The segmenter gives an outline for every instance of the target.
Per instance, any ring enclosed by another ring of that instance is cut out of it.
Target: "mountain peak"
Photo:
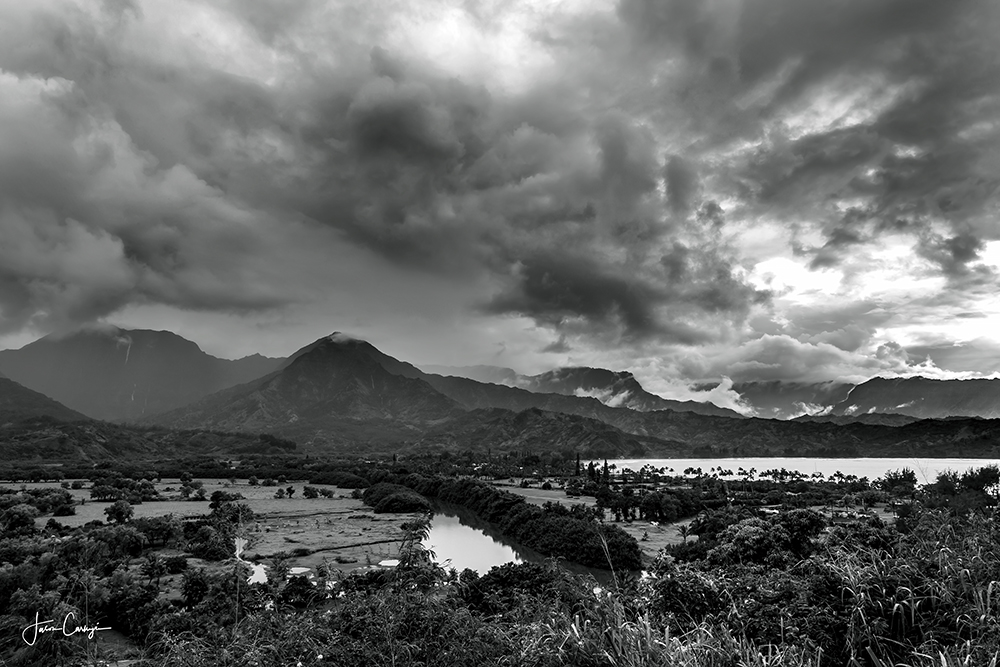
[[[324,339],[335,344],[343,345],[361,343],[365,343],[366,341],[338,331],[335,331]]]

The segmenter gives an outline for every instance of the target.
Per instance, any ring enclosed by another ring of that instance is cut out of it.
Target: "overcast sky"
[[[504,365],[526,373],[569,364],[632,370],[647,387],[666,396],[686,396],[689,383],[716,380],[862,380],[877,374],[965,375],[1000,371],[1000,3],[995,0],[384,0],[330,2],[321,0],[0,0],[0,347],[18,347],[46,333],[94,322],[176,331],[217,356],[284,355],[335,329],[366,338],[388,353],[417,363]]]

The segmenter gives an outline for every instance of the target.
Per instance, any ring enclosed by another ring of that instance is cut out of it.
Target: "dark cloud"
[[[824,341],[804,341],[785,334],[779,335],[766,335],[720,353],[705,365],[693,365],[684,369],[689,378],[726,376],[737,382],[785,380],[793,378],[809,382],[821,382],[836,379],[844,381],[861,381],[878,373],[891,374],[914,372],[905,352],[895,343],[886,343],[873,355],[844,349]]]
[[[557,340],[543,347],[541,351],[544,353],[563,354],[570,352],[573,348],[568,342],[565,335],[561,335]]]
[[[182,310],[261,312],[348,287],[321,260],[353,253],[379,261],[380,270],[468,287],[462,304],[484,304],[486,313],[528,317],[560,340],[546,352],[583,351],[590,344],[702,346],[738,342],[766,331],[777,339],[746,343],[778,374],[780,350],[828,368],[859,368],[853,355],[872,350],[887,307],[804,310],[775,302],[747,279],[756,261],[789,252],[779,244],[742,258],[759,225],[787,225],[793,251],[817,270],[840,265],[850,275],[886,237],[910,239],[915,252],[949,280],[940,304],[967,309],[970,295],[985,293],[996,276],[983,266],[988,241],[1000,239],[995,223],[1000,167],[1000,88],[996,42],[1000,12],[993,0],[832,0],[822,3],[797,0],[620,0],[617,13],[579,9],[557,14],[525,3],[388,3],[379,9],[317,0],[210,0],[171,14],[153,2],[110,0],[92,6],[43,0],[0,7],[0,213],[5,243],[0,250],[0,328],[6,331],[99,319],[129,306],[167,305]],[[508,34],[517,21],[528,22],[520,41],[488,54],[468,42]],[[466,41],[446,30],[434,45],[430,16],[480,30]],[[510,58],[516,56],[497,74],[492,58]],[[378,286],[383,276],[359,275],[357,279]],[[808,372],[796,361],[786,371]]]
[[[705,147],[742,138],[751,147],[708,176],[708,181],[749,207],[782,219],[820,226],[827,238],[823,244],[801,249],[812,256],[813,269],[841,264],[847,246],[877,243],[883,234],[910,234],[925,252],[923,240],[937,224],[951,226],[957,239],[970,231],[981,240],[1000,237],[990,218],[999,184],[996,155],[1000,152],[1000,83],[996,76],[1000,56],[995,37],[1000,26],[1000,7],[988,0],[963,0],[953,3],[919,0],[801,2],[797,0],[750,0],[709,3],[680,0],[620,0],[619,15],[656,57],[683,60],[689,89],[713,89],[711,107],[686,105],[688,113],[698,115]],[[852,223],[852,209],[866,211],[867,229]],[[947,275],[964,263],[937,262]],[[705,75],[721,69],[734,72],[726,79]]]
[[[786,342],[766,344],[768,349],[776,345],[790,345],[785,339],[796,340],[801,347],[801,354],[812,355],[820,354],[815,350],[825,350],[825,356],[835,359],[837,364],[856,367],[853,371],[840,370],[839,374],[858,374],[857,367],[865,365],[857,359],[871,349],[879,331],[891,323],[895,315],[875,301],[861,300],[846,303],[834,304],[795,305],[782,312],[782,322],[766,321],[759,318],[752,322],[754,329],[762,334]],[[801,367],[790,359],[789,377],[794,377],[801,371]],[[792,346],[798,351],[800,346]]]
[[[36,99],[51,120],[28,112],[16,118],[17,135],[40,137],[11,159],[8,199],[41,205],[55,230],[77,220],[80,232],[64,244],[79,256],[103,254],[107,278],[95,268],[82,286],[69,287],[70,276],[50,275],[51,289],[30,288],[30,277],[8,267],[4,274],[7,328],[50,319],[86,320],[104,316],[129,303],[164,303],[190,309],[269,309],[287,302],[300,286],[273,266],[267,247],[288,223],[331,228],[348,240],[410,270],[437,272],[460,280],[485,279],[501,288],[489,312],[521,314],[560,331],[569,321],[634,340],[653,337],[697,343],[707,335],[695,325],[700,314],[742,317],[762,296],[741,282],[732,253],[714,242],[687,240],[689,220],[666,220],[667,205],[680,214],[699,205],[696,171],[687,163],[659,155],[653,129],[622,110],[590,109],[583,66],[561,86],[544,83],[498,97],[474,80],[452,77],[391,43],[392,23],[369,13],[350,26],[348,9],[306,0],[273,3],[216,1],[205,6],[218,21],[237,20],[246,49],[271,49],[260,65],[284,58],[294,76],[269,82],[233,71],[244,65],[238,52],[231,67],[179,51],[129,50],[127,36],[143,34],[154,18],[138,4],[110,3],[106,12],[58,11],[59,2],[16,14],[30,41],[13,34],[0,54],[0,67],[21,77],[45,77],[67,82],[59,93]],[[299,41],[313,20],[331,28],[324,54],[309,54]],[[94,156],[84,165],[73,142],[92,145]],[[664,244],[674,261],[659,262]],[[141,177],[125,186],[129,172]]]
[[[667,292],[661,288],[624,275],[611,275],[589,260],[561,255],[536,255],[522,260],[516,270],[514,286],[488,304],[488,311],[499,313],[514,312],[525,315],[558,329],[573,319],[582,318],[596,325],[619,327],[630,337],[662,336],[675,342],[694,344],[705,341],[706,337],[694,328],[679,322],[665,322],[656,311],[656,306],[668,301]]]
[[[209,0],[214,4],[247,24],[260,38],[265,44],[273,44],[301,19],[308,11],[321,5],[321,0]]]
[[[678,156],[671,156],[667,161],[665,171],[665,181],[668,200],[675,213],[686,213],[691,210],[696,200],[699,183],[697,172],[693,165]]]
[[[980,252],[985,248],[982,240],[969,234],[964,234],[945,239],[939,235],[927,235],[921,238],[919,249],[922,256],[940,266],[942,273],[951,278],[959,278],[968,276],[970,272],[969,263],[980,259]],[[985,275],[992,275],[987,269]]]

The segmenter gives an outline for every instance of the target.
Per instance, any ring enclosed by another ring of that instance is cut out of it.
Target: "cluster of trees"
[[[380,482],[369,487],[360,494],[362,501],[373,508],[376,513],[429,512],[432,508],[427,499],[407,486],[386,482]]]
[[[44,488],[36,488],[32,489],[24,488],[16,490],[5,487],[0,487],[0,512],[21,505],[27,505],[37,510],[40,514],[53,513],[58,516],[63,515],[69,515],[73,513],[72,508],[74,501],[72,495],[64,489]],[[63,512],[67,507],[70,511]]]
[[[328,498],[333,498],[334,494],[333,490],[326,488],[319,488],[308,485],[303,486],[303,497],[307,499],[315,499],[319,497]]]
[[[938,475],[934,484],[922,490],[920,495],[922,504],[928,507],[943,507],[962,514],[985,507],[995,506],[1000,498],[1000,467],[993,465],[970,469],[961,474],[954,471],[946,471]]]
[[[125,500],[134,505],[147,501],[153,501],[161,499],[154,483],[158,474],[154,472],[132,473],[139,476],[126,475],[114,470],[100,470],[92,473],[90,477],[92,498],[99,501],[110,501]]]
[[[311,484],[319,484],[332,485],[344,489],[362,489],[370,486],[370,482],[367,478],[349,471],[333,470],[314,472],[309,478]]]

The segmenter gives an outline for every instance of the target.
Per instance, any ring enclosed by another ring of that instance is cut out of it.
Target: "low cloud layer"
[[[151,310],[219,321],[267,321],[271,341],[284,318],[296,332],[337,318],[392,347],[404,319],[493,336],[477,349],[510,349],[503,363],[528,370],[569,360],[670,374],[663,385],[706,380],[829,379],[908,370],[926,359],[970,366],[974,351],[948,356],[949,333],[929,320],[974,311],[995,322],[1000,171],[1000,84],[997,80],[1000,7],[990,0],[838,0],[820,5],[793,0],[628,0],[565,4],[432,2],[367,7],[313,0],[184,2],[39,0],[0,8],[0,336],[41,333]],[[422,361],[450,362],[448,349],[426,347]],[[985,350],[973,340],[995,340],[978,331],[958,343]],[[378,302],[399,307],[395,323]]]

